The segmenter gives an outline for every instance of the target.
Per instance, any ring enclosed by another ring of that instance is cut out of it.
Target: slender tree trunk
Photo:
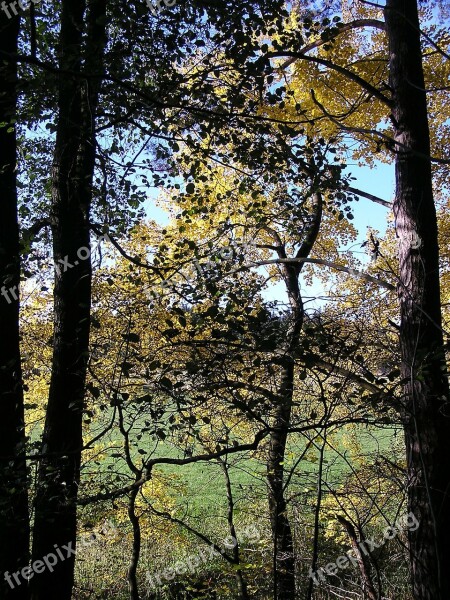
[[[319,455],[319,468],[317,476],[317,496],[314,520],[314,531],[311,566],[310,572],[314,573],[317,568],[319,553],[320,514],[322,505],[323,491],[323,472],[324,458],[326,443],[326,428],[323,431],[323,442],[320,448]],[[308,577],[308,587],[305,600],[312,600],[313,596],[314,582],[312,577]]]
[[[57,560],[52,572],[48,569],[32,579],[32,600],[70,600],[73,586],[75,554],[69,551],[76,545],[76,503],[79,483],[82,442],[82,422],[89,341],[91,291],[90,230],[89,219],[95,158],[95,135],[94,130],[104,44],[104,28],[105,0],[96,0],[90,4],[85,59],[86,79],[78,77],[83,59],[82,39],[85,4],[83,0],[63,0],[60,39],[60,68],[75,73],[73,77],[64,74],[60,75],[59,90],[59,110],[52,178],[52,204],[51,217],[55,266],[54,307],[54,346],[51,378],[42,449],[46,456],[40,464],[35,505],[35,518],[33,542],[33,560],[40,560],[48,554],[56,554],[56,546],[61,549],[65,560]]]
[[[420,42],[419,24],[416,0],[388,0],[385,11],[386,29],[389,40],[390,66],[390,81],[394,101],[393,118],[396,142],[396,194],[394,210],[398,240],[400,281],[398,291],[401,315],[400,341],[402,356],[402,376],[404,380],[404,422],[408,475],[408,509],[414,513],[420,524],[416,531],[409,531],[414,600],[448,600],[450,596],[450,419],[449,394],[441,320],[438,236],[436,214],[433,198],[427,108]]]
[[[17,63],[2,61],[0,63],[0,161],[0,285],[1,289],[0,304],[0,398],[1,404],[0,439],[0,597],[4,599],[26,600],[28,593],[26,580],[19,575],[20,586],[11,575],[27,566],[29,561],[29,524],[25,446],[24,410],[19,335],[19,304],[20,252],[17,204],[16,171],[17,151],[15,123],[17,97],[16,93],[17,75]],[[19,30],[19,18],[9,20],[2,11],[0,15],[0,51],[10,54],[16,53]]]
[[[294,360],[289,357],[285,359],[288,363],[283,370],[283,381],[280,393],[280,402],[276,409],[272,432],[270,438],[269,455],[267,463],[267,475],[269,491],[269,509],[274,547],[274,600],[290,600],[295,598],[295,583],[293,538],[287,511],[287,505],[284,492],[284,461],[288,431],[291,417],[293,388]]]
[[[287,504],[285,498],[284,463],[287,439],[290,425],[293,399],[295,361],[294,357],[303,323],[303,305],[299,289],[298,280],[300,270],[299,266],[284,265],[285,280],[292,311],[290,330],[288,334],[288,342],[283,359],[280,388],[278,393],[279,401],[275,409],[273,424],[273,429],[270,436],[269,453],[267,464],[267,472],[269,499],[269,509],[274,547],[274,599],[286,600],[295,599],[295,576],[294,553],[292,532],[287,511]]]
[[[362,551],[359,545],[360,541],[357,536],[355,529],[352,523],[338,514],[337,519],[345,528],[349,537],[359,568],[361,574],[362,586],[364,597],[368,600],[378,600],[381,598],[381,594],[376,593],[371,574],[371,566],[370,557]]]
[[[129,589],[129,596],[130,600],[140,600],[137,578],[137,570],[139,562],[141,549],[141,535],[140,520],[136,512],[136,499],[139,492],[139,488],[137,488],[131,492],[128,503],[128,516],[132,526],[133,534],[132,554],[127,576]]]
[[[284,485],[284,461],[288,434],[291,420],[294,386],[295,357],[304,320],[304,309],[299,286],[299,276],[304,263],[291,264],[283,263],[283,274],[291,310],[291,320],[284,352],[279,392],[279,401],[275,409],[272,432],[270,436],[267,469],[269,509],[274,547],[274,600],[290,600],[295,598],[295,572],[293,538],[288,516]],[[318,235],[322,218],[322,195],[317,191],[314,195],[314,210],[310,226],[304,235],[304,239],[295,258],[308,258]],[[275,231],[270,230],[277,245],[279,258],[286,259],[287,257],[284,245]],[[312,182],[315,188],[317,182]]]
[[[234,521],[234,507],[235,507],[233,495],[232,485],[229,473],[229,468],[225,460],[219,459],[219,463],[222,469],[224,475],[226,488],[227,500],[227,519],[230,535],[234,543],[232,551],[234,564],[236,565],[236,579],[238,596],[237,596],[238,600],[249,600],[249,597],[246,582],[241,568],[240,567],[240,551]]]

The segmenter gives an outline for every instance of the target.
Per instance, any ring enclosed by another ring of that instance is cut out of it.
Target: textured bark
[[[54,303],[54,343],[52,369],[42,449],[46,457],[40,462],[35,508],[35,520],[33,540],[33,560],[38,560],[50,553],[55,553],[55,545],[61,547],[71,543],[75,548],[76,536],[76,503],[79,483],[82,442],[82,421],[88,351],[91,293],[91,262],[85,251],[79,253],[79,248],[89,248],[90,233],[89,218],[95,157],[95,140],[94,129],[104,44],[104,28],[105,0],[91,2],[85,53],[85,69],[90,78],[84,80],[76,74],[80,72],[83,57],[82,38],[85,3],[81,0],[63,0],[60,39],[60,67],[75,74],[71,77],[61,74],[59,84],[59,109],[55,150],[52,175],[52,200],[51,219],[55,268]],[[75,556],[72,554],[63,560],[58,560],[53,572],[46,570],[31,580],[33,600],[70,600],[73,586]],[[66,258],[74,266],[68,268],[63,265]]]
[[[20,274],[20,253],[16,179],[16,164],[17,156],[16,133],[13,123],[16,113],[16,101],[17,65],[13,62],[0,62],[0,122],[5,123],[0,129],[0,285],[2,292],[0,299],[0,400],[1,404],[0,439],[0,597],[4,599],[26,600],[28,593],[26,582],[20,575],[21,586],[13,578],[10,585],[7,580],[8,576],[27,566],[29,558],[29,535],[28,510],[23,393],[20,354],[18,285]],[[0,51],[7,53],[16,54],[19,29],[19,19],[8,20],[3,11],[0,15]]]
[[[450,596],[450,501],[449,497],[450,475],[450,415],[448,382],[446,373],[441,315],[439,273],[439,256],[436,213],[433,198],[429,132],[416,0],[388,0],[385,11],[386,29],[389,41],[390,65],[390,82],[393,92],[393,118],[396,142],[396,194],[394,206],[399,252],[399,281],[398,292],[401,315],[400,341],[402,356],[401,370],[404,381],[404,408],[403,412],[408,470],[408,509],[414,513],[420,524],[417,530],[409,532],[414,600],[447,600]]]
[[[290,357],[286,357],[282,375],[282,386],[280,390],[280,400],[275,412],[272,432],[270,438],[269,454],[267,464],[267,474],[269,493],[269,509],[274,547],[274,599],[286,600],[295,599],[295,586],[294,555],[292,533],[288,516],[284,490],[284,468],[283,464],[285,455],[287,438],[291,416],[292,406],[294,368],[294,360]]]
[[[269,453],[267,463],[269,510],[274,546],[274,599],[290,600],[295,598],[295,572],[293,538],[287,511],[284,484],[284,461],[292,411],[294,386],[295,355],[298,345],[304,319],[304,309],[299,286],[299,277],[303,263],[294,264],[282,263],[283,275],[291,309],[291,321],[284,350],[281,372],[280,387],[278,393],[279,401],[275,409],[269,444]],[[295,258],[307,258],[311,251],[318,235],[322,216],[322,198],[316,193],[315,198],[315,209],[311,225]],[[279,258],[286,259],[286,252],[277,233],[273,232],[278,248]]]

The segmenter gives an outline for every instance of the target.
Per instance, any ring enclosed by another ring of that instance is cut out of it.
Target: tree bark
[[[292,533],[288,516],[285,495],[284,461],[292,411],[294,387],[295,357],[304,320],[304,309],[299,286],[299,277],[304,261],[297,264],[282,263],[283,275],[291,310],[291,321],[284,350],[283,362],[281,372],[280,387],[278,393],[279,401],[275,409],[272,430],[269,443],[269,452],[267,464],[267,474],[269,497],[269,510],[274,546],[274,600],[294,600],[296,591],[294,551]],[[314,196],[315,204],[313,218],[296,258],[307,258],[311,251],[318,235],[322,217],[322,199],[319,193]],[[285,247],[274,231],[280,260],[286,258]]]
[[[47,456],[40,462],[35,507],[35,518],[33,542],[33,560],[37,560],[68,544],[75,548],[77,524],[76,504],[80,475],[82,441],[82,422],[89,341],[91,292],[90,227],[89,219],[92,194],[92,181],[95,163],[95,117],[102,71],[105,28],[104,20],[106,0],[96,0],[90,4],[86,48],[83,57],[83,38],[85,4],[84,0],[62,0],[60,44],[60,68],[75,73],[73,77],[62,74],[59,81],[59,109],[52,177],[52,198],[51,219],[55,268],[54,301],[54,346],[51,379],[42,447],[42,453]],[[32,578],[32,600],[70,600],[74,579],[75,554],[71,553],[63,560],[58,560],[52,572],[48,569]],[[79,77],[83,58],[87,77]],[[69,552],[62,548],[63,555]]]
[[[291,419],[294,371],[294,359],[290,356],[286,356],[282,376],[282,383],[279,394],[280,400],[275,412],[272,432],[270,437],[269,454],[267,464],[267,472],[269,499],[269,509],[274,547],[274,600],[290,600],[295,598],[295,587],[294,554],[292,533],[288,516],[284,490],[284,461],[288,432]]]
[[[400,342],[402,355],[403,399],[403,411],[408,473],[408,509],[414,513],[420,524],[416,531],[409,531],[413,593],[414,600],[447,600],[450,596],[450,459],[450,419],[449,392],[443,340],[440,297],[438,235],[436,213],[433,197],[428,118],[420,41],[417,0],[388,0],[385,9],[386,29],[389,41],[390,67],[390,84],[393,91],[393,119],[396,143],[396,195],[394,205],[399,261],[399,279],[398,294],[401,316]]]
[[[0,286],[2,291],[0,298],[0,396],[1,400],[0,443],[0,597],[5,599],[24,600],[28,598],[27,581],[19,574],[20,585],[10,576],[28,565],[29,559],[29,523],[28,504],[23,392],[20,350],[19,315],[20,251],[16,178],[17,146],[15,125],[17,96],[17,63],[1,60],[0,65],[0,170]],[[19,18],[10,19],[2,12],[0,16],[0,49],[2,53],[13,54],[17,53],[19,26]]]

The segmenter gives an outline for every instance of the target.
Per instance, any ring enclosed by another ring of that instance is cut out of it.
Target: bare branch
[[[360,190],[356,188],[352,187],[348,187],[347,190],[348,191],[357,195],[368,199],[372,201],[388,208],[392,208],[392,203],[391,203],[376,196]]]
[[[340,128],[345,131],[356,133],[368,134],[377,136],[385,141],[387,146],[395,152],[394,147],[397,146],[405,149],[405,151],[438,164],[450,164],[450,159],[443,159],[423,154],[408,147],[406,145],[375,129],[368,129],[345,125],[339,121],[340,120],[327,111],[317,98],[313,89],[311,89],[312,98],[315,104],[322,110],[323,114],[327,117]]]

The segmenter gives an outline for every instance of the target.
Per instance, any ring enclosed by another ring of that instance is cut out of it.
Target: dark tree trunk
[[[272,432],[270,437],[269,454],[267,464],[267,473],[270,517],[274,547],[274,600],[290,600],[295,598],[295,587],[294,554],[292,533],[288,516],[284,490],[284,462],[288,432],[291,418],[293,390],[294,368],[294,359],[286,356],[282,376],[282,386],[279,393],[280,400],[275,412]]]
[[[396,142],[396,195],[394,206],[399,249],[399,269],[400,279],[398,290],[401,314],[400,340],[402,356],[402,376],[404,380],[404,421],[408,475],[408,509],[414,513],[420,524],[416,531],[409,532],[414,600],[448,600],[450,596],[450,421],[449,393],[445,362],[441,317],[439,270],[439,255],[436,214],[433,198],[429,131],[416,0],[388,0],[385,11],[386,28],[389,41],[390,65],[390,81],[394,101],[393,118]]]
[[[0,439],[0,597],[4,599],[26,600],[28,593],[26,581],[20,574],[20,586],[11,575],[27,566],[29,561],[29,524],[25,446],[24,410],[20,350],[19,323],[19,299],[18,290],[20,274],[20,252],[17,204],[16,171],[17,152],[15,132],[17,68],[16,63],[1,60],[0,65],[0,120],[3,124],[0,128],[0,283],[1,290],[0,303],[0,398],[1,404]],[[16,54],[19,29],[19,18],[8,20],[3,11],[0,15],[0,52]]]
[[[129,589],[129,596],[130,600],[140,600],[137,578],[137,572],[141,550],[141,534],[140,521],[139,517],[136,513],[136,499],[139,492],[139,488],[135,488],[130,494],[128,505],[128,516],[132,526],[133,534],[132,553],[130,565],[127,576]]]
[[[269,450],[267,464],[267,471],[269,510],[274,548],[274,571],[273,575],[274,587],[274,600],[290,600],[295,598],[295,574],[294,553],[292,532],[287,511],[287,506],[285,495],[284,461],[287,441],[291,419],[294,385],[294,374],[295,366],[294,353],[297,348],[304,317],[303,305],[298,282],[300,267],[296,265],[283,264],[283,268],[286,287],[292,312],[290,325],[282,362],[278,404],[275,408],[269,443]],[[279,252],[280,258],[286,258],[284,247]],[[281,246],[281,239],[276,242]]]
[[[280,385],[278,393],[279,401],[276,407],[270,436],[267,466],[269,509],[274,547],[274,600],[290,600],[295,598],[295,568],[293,540],[287,509],[285,494],[284,462],[288,435],[291,421],[294,388],[295,356],[304,320],[304,309],[299,286],[299,276],[304,263],[296,264],[283,263],[283,275],[291,309],[291,320],[282,362]],[[322,216],[322,198],[318,192],[314,197],[315,205],[312,220],[296,258],[308,258],[319,232]],[[279,258],[287,259],[285,248],[276,232],[272,232],[275,236]]]
[[[91,290],[91,263],[89,255],[90,230],[89,219],[95,158],[95,136],[94,129],[104,44],[104,17],[106,0],[98,0],[91,3],[88,23],[85,68],[89,78],[83,79],[77,75],[81,69],[83,20],[86,6],[83,0],[63,0],[60,39],[60,68],[76,74],[72,77],[65,74],[60,75],[59,88],[59,110],[55,151],[52,176],[52,205],[51,216],[55,270],[54,303],[54,346],[51,378],[42,449],[46,456],[40,464],[35,505],[35,520],[33,542],[33,560],[38,560],[62,547],[76,542],[76,502],[79,484],[82,441],[82,422],[89,341]],[[75,555],[72,553],[63,560],[57,560],[53,573],[48,569],[31,580],[33,600],[70,600],[73,586]],[[63,557],[70,551],[62,549]]]

